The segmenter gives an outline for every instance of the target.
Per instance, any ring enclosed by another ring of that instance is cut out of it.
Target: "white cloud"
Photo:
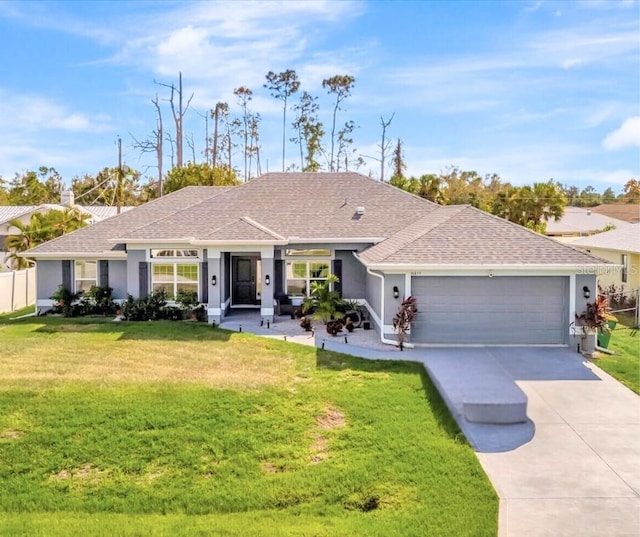
[[[604,148],[608,150],[616,150],[635,146],[640,148],[640,116],[632,116],[625,120],[621,126],[607,135],[603,141]]]
[[[75,132],[104,132],[112,129],[109,117],[104,115],[92,117],[82,113],[70,111],[65,107],[52,101],[47,98],[35,95],[22,95],[16,96],[0,90],[0,128],[27,131],[39,131],[43,129],[59,130]]]

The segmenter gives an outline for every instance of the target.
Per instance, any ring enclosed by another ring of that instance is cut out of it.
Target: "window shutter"
[[[283,267],[284,261],[280,260],[274,260],[274,271],[275,285],[274,290],[275,288],[275,295],[281,294],[283,291]]]
[[[99,287],[108,287],[109,283],[109,264],[108,260],[99,260]]]
[[[71,260],[62,260],[62,284],[65,289],[72,292],[73,290],[71,278]]]
[[[139,262],[139,298],[145,298],[149,295],[148,274],[148,262]]]
[[[338,292],[339,296],[342,297],[342,259],[334,259],[333,262],[333,274],[338,277],[339,281],[334,284],[334,290]]]
[[[209,281],[208,272],[208,262],[206,261],[201,263],[200,274],[200,278],[201,296],[200,301],[204,303],[208,303],[208,279]]]

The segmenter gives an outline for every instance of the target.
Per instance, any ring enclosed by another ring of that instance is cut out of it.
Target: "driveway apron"
[[[574,353],[559,349],[495,348],[490,351],[497,363],[513,378],[528,397],[528,416],[535,428],[532,438],[518,447],[506,451],[478,452],[477,456],[500,496],[500,537],[576,536],[587,537],[640,537],[640,398],[596,366]]]

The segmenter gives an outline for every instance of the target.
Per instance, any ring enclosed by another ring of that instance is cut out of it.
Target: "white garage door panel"
[[[568,319],[568,277],[412,277],[412,294],[417,297],[419,313],[418,318],[412,329],[411,339],[415,342],[431,343],[466,344],[565,344]]]

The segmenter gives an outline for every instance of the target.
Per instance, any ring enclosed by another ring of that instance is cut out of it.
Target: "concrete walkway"
[[[357,331],[344,342],[344,337],[331,338],[324,335],[302,334],[296,322],[280,322],[267,328],[245,322],[246,331],[311,345],[366,358],[419,361],[423,363],[478,457],[500,498],[499,537],[640,537],[640,397],[576,353],[566,348],[429,348],[400,350],[379,343],[373,331]],[[490,382],[492,366],[502,376],[508,374],[528,397],[527,422],[513,425],[492,425],[468,422],[464,417],[462,396],[469,382]],[[226,327],[237,330],[239,318],[229,321]]]

